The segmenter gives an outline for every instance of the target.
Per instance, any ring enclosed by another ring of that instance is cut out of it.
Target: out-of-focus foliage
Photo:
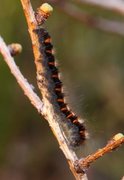
[[[124,49],[124,37],[120,37],[116,35],[112,35],[88,28],[71,18],[55,7],[54,8],[54,12],[46,24],[48,30],[51,34],[56,51],[56,56],[63,76],[63,80],[66,87],[66,93],[71,105],[73,106],[73,109],[86,119],[87,127],[90,133],[90,138],[85,146],[81,147],[79,151],[80,154],[87,154],[93,152],[104,145],[110,137],[119,132],[124,133]],[[66,179],[73,179],[73,178],[67,166],[65,159],[60,150],[47,123],[40,117],[24,95],[8,69],[1,56],[0,57],[0,142],[0,179],[3,180],[13,179],[20,180],[39,180],[43,179],[50,180],[55,179],[59,180]],[[31,45],[25,20],[20,2],[15,0],[5,0],[0,2],[0,32],[7,43],[17,42],[22,44],[23,48],[22,54],[15,58],[18,65],[25,76],[36,88],[37,92],[38,92],[36,83],[35,70]],[[124,153],[123,147],[116,151],[107,155],[103,158],[99,160],[93,165],[89,171],[89,179],[112,180],[120,179],[123,175]],[[123,18],[111,13],[97,9],[82,6],[82,10],[86,10],[94,14],[101,15],[107,18],[123,19]],[[32,2],[35,7],[40,5],[41,1],[36,0]]]

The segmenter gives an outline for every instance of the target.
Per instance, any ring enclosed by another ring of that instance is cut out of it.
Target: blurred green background
[[[78,155],[86,155],[93,152],[97,149],[104,146],[109,138],[119,132],[124,133],[124,37],[105,33],[101,31],[92,29],[87,27],[83,24],[72,18],[61,11],[54,5],[54,12],[47,22],[45,26],[51,34],[62,76],[66,89],[65,91],[71,105],[78,114],[86,119],[87,128],[90,134],[90,138],[85,145],[78,149]],[[61,151],[46,121],[40,117],[37,112],[32,106],[29,101],[24,95],[1,56],[0,57],[0,142],[0,180],[61,180],[65,179],[69,180],[74,179],[69,169],[64,156]],[[5,0],[0,2],[0,32],[7,44],[14,42],[22,44],[23,48],[23,52],[14,59],[29,82],[35,86],[35,89],[39,94],[36,83],[36,75],[31,45],[26,23],[20,1],[14,0],[10,2],[10,0]],[[124,146],[114,152],[105,156],[94,163],[88,171],[88,175],[89,179],[100,180],[114,180],[121,179],[124,174]],[[82,10],[87,10],[89,13],[110,19],[123,20],[122,16],[97,8],[90,8],[86,6],[81,6]],[[32,0],[34,9],[43,3],[39,0]]]

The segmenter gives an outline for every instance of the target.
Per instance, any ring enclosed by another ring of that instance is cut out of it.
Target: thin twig
[[[0,52],[3,56],[5,61],[9,67],[11,71],[12,75],[13,74],[21,88],[23,89],[24,93],[29,99],[30,101],[33,105],[38,111],[38,112],[42,112],[43,104],[40,99],[32,89],[31,85],[28,82],[24,77],[15,63],[13,57],[11,55],[8,47],[5,43],[1,37],[0,38]]]
[[[43,114],[46,120],[48,120],[48,122],[59,144],[61,149],[63,152],[70,166],[70,168],[72,172],[77,180],[87,180],[86,174],[82,173],[78,174],[75,169],[74,166],[74,162],[78,160],[78,158],[73,150],[68,144],[64,133],[60,125],[61,120],[62,122],[61,115],[57,114],[58,109],[56,107],[54,101],[51,104],[49,101],[47,97],[49,97],[51,92],[51,89],[48,89],[44,86],[41,84],[45,84],[40,82],[39,88],[42,94],[44,106],[44,110],[42,114]],[[40,62],[42,62],[42,55],[39,51],[39,42],[37,37],[35,33],[34,32],[35,29],[37,29],[37,25],[32,7],[29,0],[21,0],[21,1],[24,11],[26,18],[28,24],[29,32],[32,42],[34,55],[37,73],[37,79],[42,81],[43,78],[44,78],[44,82],[49,80],[49,74],[48,77],[44,77],[43,76],[44,68]]]
[[[84,12],[80,9],[71,3],[68,2],[64,0],[65,1],[51,0],[48,1],[53,3],[60,9],[65,13],[77,20],[84,24],[85,25],[91,28],[94,28],[105,32],[119,35],[124,36],[124,23],[122,22],[117,21],[109,20],[102,18],[96,17],[85,12]]]
[[[78,171],[80,171],[80,169],[87,169],[90,165],[92,163],[96,160],[109,152],[113,151],[114,150],[120,146],[120,145],[124,143],[124,137],[123,135],[119,133],[120,134],[115,135],[108,143],[106,146],[101,149],[98,150],[94,153],[90,155],[83,159],[80,159],[79,163],[78,161],[78,169],[79,167]]]

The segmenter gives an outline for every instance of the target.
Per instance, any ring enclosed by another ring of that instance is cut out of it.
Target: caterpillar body
[[[46,63],[47,63],[48,70],[50,74],[51,78],[51,82],[53,83],[54,87],[54,88],[52,93],[54,94],[56,102],[61,113],[65,116],[66,120],[65,124],[66,123],[68,123],[68,126],[70,130],[69,140],[71,145],[74,146],[78,146],[83,143],[86,138],[87,134],[86,129],[84,125],[84,122],[77,117],[71,110],[67,105],[65,102],[65,100],[62,88],[63,87],[62,84],[61,80],[59,78],[59,71],[55,63],[55,58],[53,52],[53,46],[51,42],[51,38],[49,34],[44,28],[39,25],[37,29],[35,31],[38,37],[39,43],[40,45],[39,50],[41,53],[45,62]]]

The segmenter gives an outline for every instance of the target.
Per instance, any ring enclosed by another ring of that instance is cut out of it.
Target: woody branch
[[[42,112],[43,104],[40,99],[37,95],[33,90],[31,86],[28,82],[26,78],[24,77],[19,69],[16,64],[13,57],[11,56],[11,52],[13,55],[13,53],[15,54],[16,53],[14,49],[13,48],[15,47],[14,44],[10,46],[7,46],[1,37],[0,38],[0,53],[3,55],[4,59],[11,71],[11,72],[16,79],[18,83],[24,92],[24,93],[29,99],[32,105],[36,108],[38,112]]]
[[[85,158],[79,160],[75,165],[75,168],[76,166],[78,172],[79,172],[83,169],[86,169],[87,170],[93,162],[99,158],[104,157],[102,156],[110,152],[111,152],[119,147],[124,143],[124,135],[120,133],[119,133],[117,134],[109,141],[108,142],[106,146],[100,149],[99,149],[94,153],[90,155],[89,155]]]

